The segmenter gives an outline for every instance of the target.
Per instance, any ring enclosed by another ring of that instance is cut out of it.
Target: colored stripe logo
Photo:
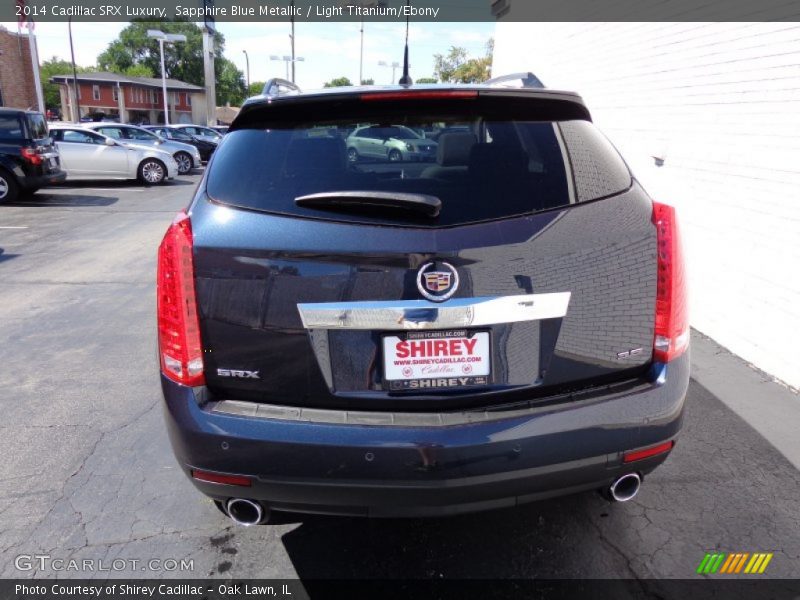
[[[699,574],[763,574],[771,560],[774,553],[753,553],[741,552],[739,553],[706,553],[696,571]]]

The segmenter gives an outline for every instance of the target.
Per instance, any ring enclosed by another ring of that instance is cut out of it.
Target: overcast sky
[[[297,63],[297,83],[304,88],[316,88],[334,77],[346,76],[355,83],[359,72],[359,23],[313,23],[296,23],[296,55],[304,57],[306,62]],[[225,55],[245,72],[244,49],[249,53],[251,81],[262,81],[275,76],[284,77],[286,72],[284,62],[270,61],[270,55],[290,55],[289,23],[245,23],[218,23],[218,29],[226,38]],[[412,79],[433,75],[433,54],[446,52],[452,45],[465,47],[472,57],[483,56],[487,39],[494,35],[494,22],[458,23],[411,23],[410,61]],[[377,66],[379,61],[402,63],[405,25],[398,23],[366,22],[364,28],[364,78],[373,78],[377,84],[391,84],[392,68]],[[126,23],[74,23],[73,31],[77,64],[85,66],[94,65],[97,57],[118,35]],[[69,61],[69,42],[66,23],[36,23],[36,32],[41,62],[55,55]],[[10,31],[16,31],[16,23],[3,23]],[[398,68],[396,79],[401,75]]]

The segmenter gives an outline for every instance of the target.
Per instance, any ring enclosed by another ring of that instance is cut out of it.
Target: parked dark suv
[[[58,153],[49,136],[47,123],[42,113],[11,109],[0,109],[0,202],[13,202],[22,193],[33,193],[42,187],[62,182],[66,179],[66,173],[61,170]]]
[[[194,484],[238,524],[266,522],[271,510],[373,516],[441,515],[511,506],[542,498],[596,489],[621,502],[635,496],[643,477],[666,459],[680,430],[689,375],[688,330],[683,265],[674,210],[649,198],[609,141],[594,126],[582,99],[571,92],[482,86],[337,89],[249,100],[222,141],[187,211],[176,218],[159,248],[158,287],[159,350],[168,429],[177,459]],[[435,163],[399,160],[348,161],[344,133],[359,127],[392,125],[415,129],[454,128],[439,138]]]

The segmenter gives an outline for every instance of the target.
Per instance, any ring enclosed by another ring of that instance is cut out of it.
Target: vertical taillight
[[[36,148],[30,148],[24,147],[20,149],[21,155],[26,161],[35,166],[42,165],[43,160],[40,154]]]
[[[159,338],[159,353],[162,372],[173,381],[189,386],[204,385],[202,350],[194,282],[193,254],[193,242],[191,222],[186,213],[180,212],[164,236],[158,252],[157,287],[157,307]]]
[[[653,202],[653,221],[657,230],[657,289],[655,319],[654,360],[660,362],[668,362],[683,353],[689,346],[689,328],[685,270],[675,211],[672,206]]]

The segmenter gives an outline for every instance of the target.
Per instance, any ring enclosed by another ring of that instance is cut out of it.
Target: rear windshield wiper
[[[328,209],[334,209],[338,208],[351,209],[357,207],[397,209],[422,213],[426,216],[434,218],[439,215],[441,208],[441,201],[438,197],[424,194],[374,191],[335,191],[306,195],[295,198],[295,205]]]

